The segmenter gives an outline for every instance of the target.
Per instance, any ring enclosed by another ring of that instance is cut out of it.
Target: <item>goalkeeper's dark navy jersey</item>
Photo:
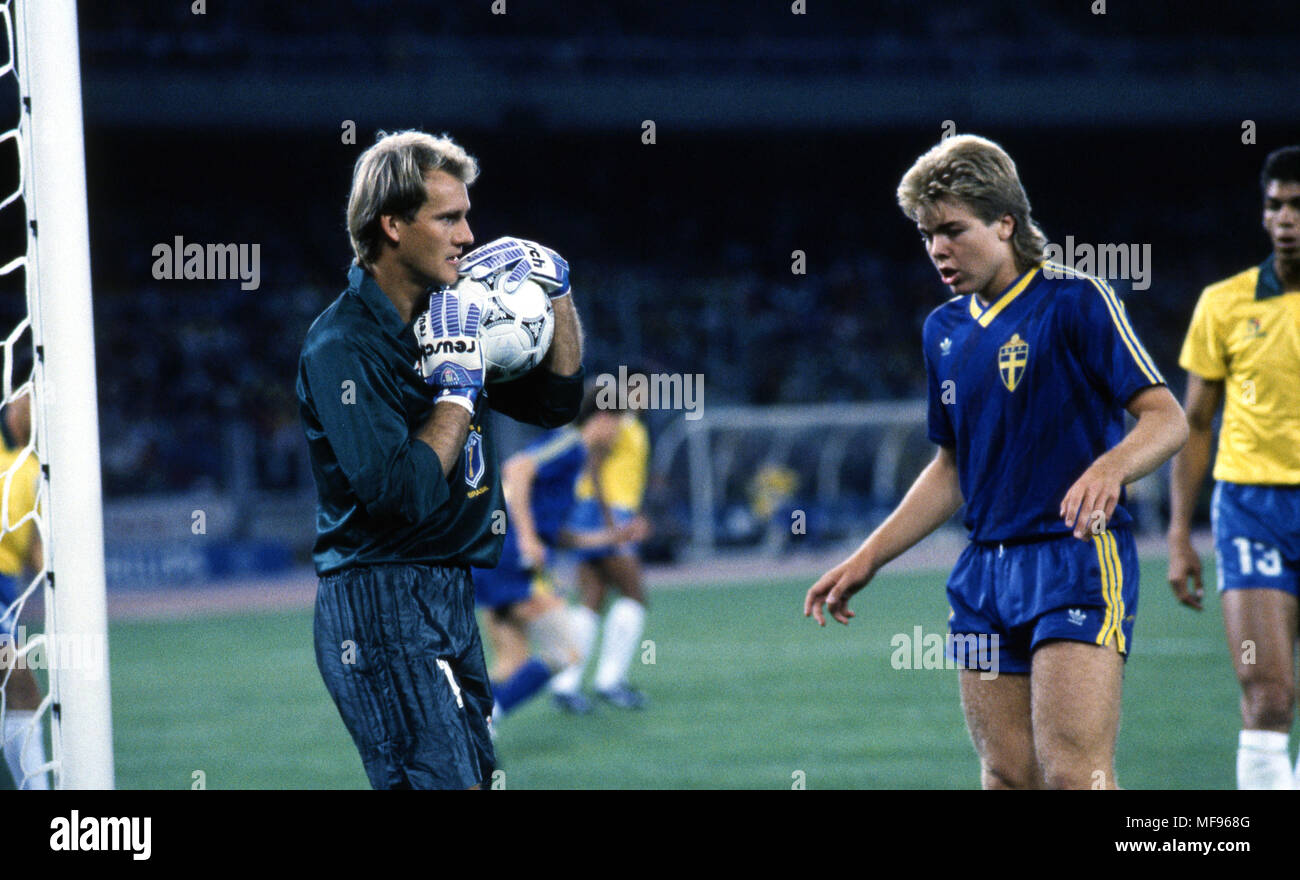
[[[412,563],[495,566],[503,538],[492,530],[495,511],[504,509],[496,452],[488,424],[487,406],[515,419],[548,428],[571,422],[581,402],[583,371],[564,378],[541,368],[516,381],[491,385],[480,394],[466,443],[454,467],[444,477],[439,459],[430,446],[414,436],[432,412],[432,394],[416,367],[419,357],[412,321],[406,324],[370,274],[355,265],[349,270],[349,288],[317,318],[308,332],[299,362],[297,390],[318,495],[317,536],[313,552],[317,573],[324,574],[351,566],[381,563]]]
[[[1124,407],[1139,390],[1165,382],[1130,326],[1122,303],[1105,282],[1047,262],[1022,275],[986,308],[974,295],[955,297],[931,313],[924,326],[923,343],[929,385],[928,432],[932,442],[954,449],[970,538],[975,541],[1002,542],[1067,535],[1071,532],[1059,515],[1060,504],[1071,486],[1100,455],[1119,443],[1124,434]],[[1109,524],[1121,527],[1132,522],[1123,497]]]

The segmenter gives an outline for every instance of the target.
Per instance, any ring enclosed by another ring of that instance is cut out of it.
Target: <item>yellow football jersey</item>
[[[1215,479],[1244,484],[1300,484],[1300,290],[1284,291],[1269,257],[1263,264],[1205,288],[1199,299],[1180,356],[1180,366],[1207,380],[1224,382],[1225,402],[1214,474]]]
[[[600,475],[605,503],[613,507],[633,512],[640,511],[647,479],[650,444],[647,430],[640,420],[631,414],[624,414],[619,431],[609,454],[602,465]],[[577,499],[583,500],[595,497],[595,489],[590,474],[584,472],[575,489]]]
[[[36,533],[35,522],[28,520],[15,530],[13,526],[36,507],[40,473],[40,465],[34,452],[26,455],[20,464],[14,467],[22,452],[0,444],[0,480],[0,491],[7,491],[7,505],[0,509],[7,513],[7,518],[2,523],[5,532],[0,537],[0,573],[12,576],[20,575],[25,567],[31,545]]]

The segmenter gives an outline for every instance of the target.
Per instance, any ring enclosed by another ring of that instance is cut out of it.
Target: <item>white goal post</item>
[[[14,0],[13,54],[22,102],[19,136],[27,226],[26,288],[35,366],[33,428],[47,483],[41,495],[46,517],[45,637],[50,658],[60,655],[58,640],[71,638],[102,650],[77,652],[79,663],[50,663],[50,729],[55,787],[66,789],[108,789],[114,786],[108,664],[99,442],[77,16],[74,0]]]

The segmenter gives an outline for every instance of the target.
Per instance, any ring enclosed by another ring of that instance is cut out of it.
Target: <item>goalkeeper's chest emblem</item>
[[[1029,351],[1029,345],[1017,333],[998,349],[998,367],[1002,382],[1008,390],[1014,392],[1020,383],[1025,373]]]
[[[465,471],[464,478],[467,485],[472,489],[478,488],[486,472],[486,463],[483,448],[483,439],[478,430],[471,430],[467,437],[464,449]]]

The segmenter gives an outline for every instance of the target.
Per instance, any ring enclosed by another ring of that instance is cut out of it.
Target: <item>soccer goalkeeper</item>
[[[475,616],[470,566],[495,566],[503,539],[491,525],[504,503],[487,408],[542,427],[558,427],[576,416],[583,389],[581,329],[569,286],[567,262],[552,254],[528,261],[537,248],[506,238],[469,255],[468,188],[478,174],[477,162],[449,138],[411,131],[382,136],[356,162],[347,216],[355,258],[347,289],[314,322],[302,347],[297,388],[318,495],[315,565],[320,578],[315,613],[315,645],[318,668],[359,751],[372,787],[388,789],[481,788],[495,767],[487,723],[493,702]],[[556,325],[551,349],[539,368],[515,381],[484,387],[484,367],[476,336],[478,309],[464,309],[450,285],[469,270],[525,272],[552,296]]]

